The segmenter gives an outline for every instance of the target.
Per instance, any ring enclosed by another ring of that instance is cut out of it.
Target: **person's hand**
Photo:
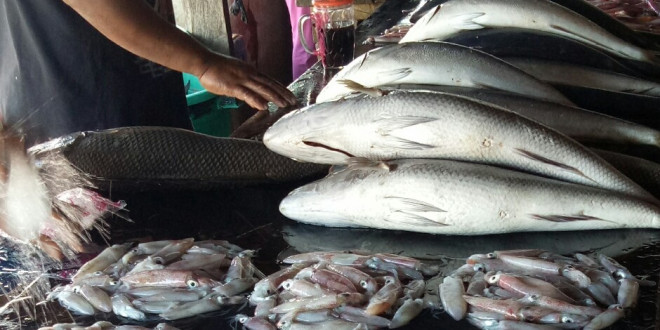
[[[201,84],[206,90],[214,94],[230,96],[243,100],[252,107],[261,110],[267,110],[267,102],[273,102],[280,107],[284,107],[296,104],[297,100],[289,90],[278,82],[260,73],[254,68],[246,63],[237,59],[218,54],[214,54],[208,61],[208,66],[198,77]]]

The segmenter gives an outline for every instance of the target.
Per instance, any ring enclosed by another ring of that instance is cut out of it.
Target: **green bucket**
[[[225,137],[229,136],[232,130],[231,119],[231,109],[237,109],[238,105],[235,99],[231,97],[221,96],[213,94],[204,89],[197,78],[193,75],[187,73],[183,73],[184,86],[186,87],[186,99],[193,128],[197,132],[215,136]]]

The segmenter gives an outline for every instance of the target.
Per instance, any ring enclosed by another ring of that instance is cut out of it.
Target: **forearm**
[[[163,19],[142,0],[63,0],[93,26],[108,38],[120,46],[137,55],[177,71],[187,72],[200,76],[207,68],[210,51],[188,35]]]

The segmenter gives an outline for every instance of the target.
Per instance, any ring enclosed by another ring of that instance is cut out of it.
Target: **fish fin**
[[[547,215],[531,214],[532,218],[538,220],[544,220],[554,222],[562,222],[585,221],[589,221],[594,220],[598,221],[613,222],[608,220],[582,214],[583,215],[559,215],[555,214],[551,215]]]
[[[438,219],[437,215],[441,213],[446,213],[446,211],[428,203],[419,200],[408,198],[393,196],[385,196],[385,198],[389,207],[394,210],[387,216],[386,220],[400,222],[408,224],[427,226],[447,226],[447,224],[442,222]]]
[[[356,82],[348,79],[338,80],[337,83],[353,91],[359,92],[371,96],[376,97],[386,95],[388,92],[374,87],[370,88]]]
[[[520,148],[514,149],[521,155],[525,157],[535,161],[539,161],[545,164],[549,165],[571,172],[589,180],[590,181],[596,183],[596,181],[589,177],[584,174],[583,172],[576,168],[569,165],[558,162],[543,156]]]
[[[374,143],[373,147],[377,148],[390,149],[395,148],[393,149],[416,150],[421,150],[433,148],[433,146],[428,144],[421,143],[398,137],[392,136],[387,136],[379,141]]]
[[[408,76],[413,72],[412,68],[404,67],[406,68],[400,68],[388,70],[379,71],[379,72],[375,74],[380,82],[381,86],[383,84],[392,83],[402,79]]]
[[[347,160],[347,166],[349,169],[359,167],[363,168],[365,167],[376,168],[388,171],[388,172],[397,167],[393,164],[390,165],[383,161],[377,161],[368,159],[364,157],[352,157]]]
[[[470,13],[458,15],[453,17],[449,23],[449,25],[457,29],[462,30],[478,30],[484,28],[484,26],[480,24],[475,22],[474,19],[478,18],[486,14],[483,12],[477,12],[475,13]]]
[[[376,123],[379,128],[377,132],[382,135],[387,135],[394,130],[406,128],[417,125],[427,123],[438,120],[438,118],[417,116],[398,116],[396,117],[383,117],[376,120]]]

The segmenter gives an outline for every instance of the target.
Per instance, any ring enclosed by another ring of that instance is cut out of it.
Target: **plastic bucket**
[[[198,80],[194,75],[183,73],[184,85],[186,89],[186,99],[193,128],[197,132],[215,136],[228,137],[232,131],[231,122],[231,109],[239,108],[234,98],[216,95],[209,92],[203,88]]]

